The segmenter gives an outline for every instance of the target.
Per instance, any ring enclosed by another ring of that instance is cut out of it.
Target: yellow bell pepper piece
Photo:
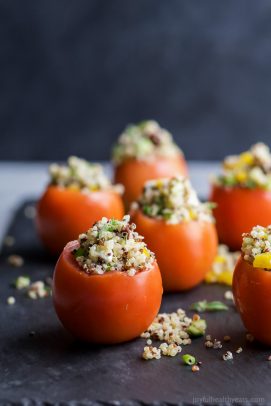
[[[146,247],[144,247],[143,249],[143,253],[147,256],[145,257],[150,257],[150,253]]]
[[[241,170],[237,172],[235,176],[237,180],[237,181],[241,183],[246,181],[248,176],[247,173],[247,172]]]
[[[244,164],[248,165],[252,165],[254,161],[254,158],[252,154],[248,151],[247,152],[241,153],[239,157],[241,163],[242,162]]]
[[[262,268],[271,269],[271,253],[267,252],[265,253],[259,254],[255,256],[253,263],[253,267],[258,268]]]
[[[234,272],[228,271],[223,271],[222,273],[218,275],[217,282],[220,283],[230,286],[232,285],[233,273]]]

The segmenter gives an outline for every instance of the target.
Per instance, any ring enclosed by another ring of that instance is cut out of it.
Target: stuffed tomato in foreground
[[[84,160],[74,157],[70,157],[67,166],[61,166],[54,164],[50,166],[50,171],[51,181],[45,192],[38,203],[36,223],[39,235],[45,246],[54,254],[59,254],[62,250],[66,243],[77,238],[80,233],[87,229],[95,222],[104,216],[120,219],[124,216],[124,209],[121,197],[123,190],[122,185],[112,185],[106,176],[101,165],[96,164],[92,164]]]
[[[120,136],[113,150],[113,161],[115,168],[115,182],[123,184],[125,188],[124,199],[127,209],[132,202],[137,200],[146,181],[163,177],[171,177],[175,175],[187,175],[187,166],[182,152],[174,142],[170,133],[166,130],[160,127],[157,122],[151,120],[142,122],[137,125],[129,125]]]
[[[162,282],[160,272],[153,253],[148,249],[141,236],[135,231],[135,225],[129,223],[129,216],[124,216],[122,221],[110,220],[104,218],[95,224],[85,233],[80,235],[78,240],[68,243],[64,249],[56,265],[53,282],[53,299],[56,312],[64,327],[76,337],[85,341],[110,344],[124,342],[137,337],[147,329],[159,311],[162,295]]]
[[[233,250],[239,249],[242,243],[242,234],[249,231],[254,226],[258,224],[265,226],[271,223],[271,156],[269,148],[262,143],[258,143],[249,150],[237,156],[230,156],[225,159],[223,165],[224,170],[223,174],[215,178],[212,187],[210,198],[216,205],[214,212],[218,234],[220,242],[226,244]]]
[[[188,179],[179,177],[148,181],[137,204],[133,205],[131,212],[132,220],[137,226],[138,232],[145,236],[145,241],[156,256],[162,276],[163,286],[166,291],[180,291],[190,289],[202,282],[206,274],[210,270],[217,252],[217,237],[210,205],[200,203]]]
[[[252,228],[251,232],[243,234],[242,253],[234,271],[233,282],[233,292],[236,305],[245,326],[252,335],[259,341],[267,345],[271,346],[271,226],[268,227],[256,226]]]

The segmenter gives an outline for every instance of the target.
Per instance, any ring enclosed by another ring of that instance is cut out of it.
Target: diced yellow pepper
[[[248,176],[247,174],[248,173],[242,170],[241,170],[237,172],[235,176],[237,181],[241,183],[246,181]]]
[[[150,257],[150,253],[146,247],[144,247],[143,249],[143,253],[147,256],[145,257]]]
[[[79,191],[79,186],[78,185],[74,183],[75,184],[70,184],[68,187],[69,190],[75,191]]]
[[[217,282],[220,283],[230,286],[232,285],[233,272],[229,271],[223,271],[222,273],[218,275]]]
[[[160,189],[163,187],[163,181],[159,179],[158,181],[157,179],[156,186],[159,190]]]
[[[253,263],[253,267],[258,268],[262,268],[271,269],[271,253],[267,252],[265,253],[259,254],[255,256]]]
[[[190,209],[189,212],[190,218],[191,220],[195,220],[197,216],[196,215],[195,211],[192,209]]]
[[[214,262],[219,263],[224,263],[226,261],[225,257],[221,256],[222,255],[217,255],[215,258]]]
[[[252,154],[248,151],[247,152],[241,153],[239,157],[241,163],[242,162],[244,164],[248,165],[252,165],[254,161],[254,158]]]

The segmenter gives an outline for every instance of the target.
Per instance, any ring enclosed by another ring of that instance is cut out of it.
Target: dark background
[[[0,159],[30,160],[49,159],[64,159],[71,153],[94,160],[108,158],[111,144],[127,123],[153,117],[171,131],[189,159],[221,159],[225,154],[242,150],[258,140],[269,141],[271,130],[271,0],[73,0],[41,0],[23,1],[0,1],[0,84],[0,116],[1,134]]]

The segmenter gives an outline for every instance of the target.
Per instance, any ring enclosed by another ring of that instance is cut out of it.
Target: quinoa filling
[[[211,210],[212,206],[210,203],[201,203],[198,198],[196,193],[188,179],[183,177],[175,177],[173,178],[164,178],[156,180],[152,180],[147,182],[144,187],[143,192],[136,205],[140,207],[142,211],[146,216],[163,220],[169,224],[177,224],[181,222],[197,221],[200,220],[210,222],[214,221]]]
[[[74,156],[68,158],[67,165],[52,164],[49,168],[49,172],[51,179],[50,184],[66,188],[88,192],[110,189],[122,194],[123,190],[122,185],[113,185],[105,174],[102,165],[92,163]]]
[[[233,187],[237,186],[251,189],[256,188],[271,190],[271,156],[269,147],[262,143],[257,143],[250,148],[250,150],[244,152],[239,155],[228,156],[223,163],[223,173],[214,179],[214,183],[220,186],[229,187]]]
[[[117,271],[126,272],[129,276],[133,276],[138,272],[151,268],[154,260],[154,255],[147,247],[143,240],[144,238],[135,231],[136,227],[134,223],[129,223],[131,217],[126,214],[121,221],[117,220],[104,218],[93,225],[87,232],[80,235],[78,240],[80,245],[78,249],[74,250],[73,255],[80,266],[87,274],[103,274],[112,271]]]
[[[244,233],[243,236],[242,248],[241,249],[245,260],[253,264],[253,266],[257,268],[261,268],[269,270],[271,269],[271,225],[266,227],[258,226],[253,227],[250,233]]]
[[[128,125],[120,136],[113,150],[113,160],[116,165],[120,164],[126,160],[129,159],[148,160],[155,156],[168,157],[173,157],[183,153],[174,142],[171,134],[165,129],[161,128],[157,122],[152,120],[148,120],[139,123],[135,125],[135,124]]]

